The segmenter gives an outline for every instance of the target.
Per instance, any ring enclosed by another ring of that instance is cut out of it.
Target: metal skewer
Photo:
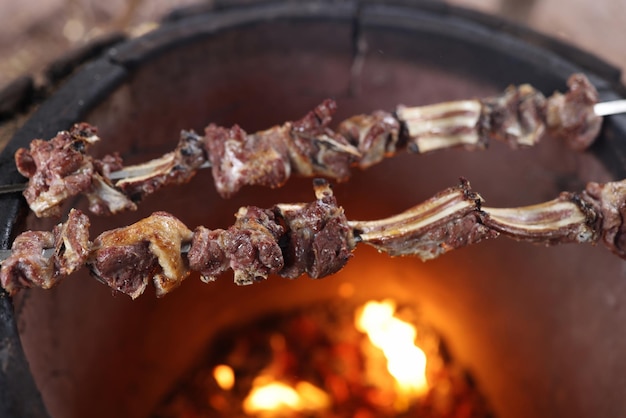
[[[27,183],[20,183],[18,184],[0,185],[0,195],[3,194],[15,193],[24,191],[26,189]]]
[[[148,163],[145,163],[134,166],[130,166],[118,171],[111,172],[109,176],[109,180],[118,180],[141,177],[150,174],[153,169]],[[626,100],[617,100],[613,101],[610,101],[598,103],[594,105],[594,113],[599,116],[603,117],[617,114],[626,113]],[[4,185],[0,185],[0,195],[5,194],[21,192],[25,190],[27,186],[27,182],[24,183]],[[210,168],[211,164],[207,161],[199,167],[201,169]]]
[[[112,180],[119,180],[127,178],[137,177],[141,177],[147,175],[151,173],[153,169],[152,167],[142,167],[135,170],[132,165],[128,167],[118,171],[111,172],[108,178]],[[201,169],[210,168],[212,164],[208,161],[206,161],[198,168]]]
[[[594,113],[598,116],[603,116],[601,117],[623,113],[626,113],[626,100],[616,100],[614,101],[610,101],[606,102],[598,103],[594,105]]]
[[[0,249],[0,264],[5,260],[11,256],[12,250],[8,249]],[[42,256],[46,258],[52,257],[55,251],[55,248],[47,248],[42,251]],[[191,243],[186,243],[181,246],[180,253],[185,254],[189,252],[191,248]]]

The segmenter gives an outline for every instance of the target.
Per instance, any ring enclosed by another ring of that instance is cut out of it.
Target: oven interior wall
[[[391,259],[368,248],[359,248],[346,268],[335,276],[316,281],[304,277],[294,281],[276,278],[248,287],[236,287],[227,275],[212,284],[202,284],[195,275],[167,297],[157,300],[151,292],[133,302],[110,291],[81,272],[51,291],[30,291],[16,300],[18,323],[27,357],[50,412],[53,417],[111,416],[144,417],[194,361],[214,332],[228,324],[244,322],[261,314],[336,297],[338,287],[346,281],[355,284],[355,300],[390,297],[417,305],[446,338],[453,355],[472,372],[498,417],[607,416],[617,412],[626,382],[626,337],[618,330],[626,322],[624,264],[602,248],[575,246],[546,248],[500,238],[423,263],[409,258]],[[134,70],[133,76],[90,114],[88,121],[98,126],[103,139],[97,153],[118,151],[130,164],[160,155],[174,147],[180,128],[200,130],[210,121],[227,126],[238,123],[249,132],[300,117],[326,97],[334,98],[340,104],[336,122],[357,113],[392,108],[398,104],[415,105],[494,94],[511,82],[529,81],[548,91],[564,88],[563,80],[548,69],[538,69],[522,59],[499,56],[502,52],[442,33],[419,36],[412,32],[365,25],[358,34],[368,47],[355,55],[354,28],[350,19],[281,21],[247,26],[196,39],[152,58]],[[525,205],[551,199],[562,189],[578,190],[589,180],[604,181],[609,177],[594,156],[577,154],[547,141],[535,149],[513,151],[496,143],[485,152],[448,151],[421,156],[402,154],[364,172],[356,170],[350,182],[334,186],[336,195],[350,219],[371,219],[398,213],[466,177],[491,206]],[[312,200],[311,179],[292,179],[286,187],[275,190],[248,188],[226,202],[216,195],[207,169],[185,186],[165,190],[145,200],[137,212],[104,219],[92,218],[92,236],[104,230],[126,225],[157,210],[171,211],[191,228],[201,224],[213,228],[230,226],[238,206]],[[29,218],[28,227],[43,227],[46,223]]]

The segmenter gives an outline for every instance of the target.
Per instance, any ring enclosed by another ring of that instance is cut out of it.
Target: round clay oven
[[[159,300],[150,291],[135,301],[113,293],[82,270],[51,291],[25,291],[12,300],[2,295],[2,400],[8,416],[96,417],[145,417],[191,365],[217,330],[271,312],[336,297],[340,284],[351,281],[356,289],[353,300],[388,297],[416,305],[445,338],[454,357],[471,371],[498,418],[619,416],[623,411],[626,376],[626,334],[621,331],[626,322],[624,262],[600,247],[577,245],[546,248],[500,238],[451,253],[426,263],[410,258],[392,259],[369,248],[358,248],[348,266],[337,275],[316,281],[303,277],[292,281],[275,277],[250,287],[236,287],[228,275],[209,285],[192,275],[174,292]],[[325,98],[334,98],[340,106],[335,121],[362,112],[496,94],[508,85],[529,82],[547,94],[565,88],[566,77],[575,72],[586,72],[605,100],[619,98],[619,73],[581,52],[537,35],[481,16],[440,5],[400,5],[342,2],[287,2],[203,13],[177,13],[148,35],[118,44],[77,72],[28,120],[0,156],[2,182],[22,181],[11,160],[15,149],[38,137],[48,138],[81,119],[98,126],[102,140],[94,152],[100,155],[118,150],[128,163],[141,162],[173,149],[181,129],[201,130],[210,122],[226,126],[237,123],[250,132],[302,116]],[[355,170],[350,182],[334,185],[335,194],[350,219],[372,219],[398,213],[466,177],[492,207],[522,206],[552,199],[562,190],[580,190],[587,181],[603,181],[624,177],[625,117],[607,119],[599,142],[587,153],[579,154],[549,140],[530,150],[512,150],[498,143],[481,153],[457,150],[421,155],[401,154],[365,171]],[[215,193],[210,171],[204,170],[185,186],[166,189],[144,200],[138,211],[105,218],[92,217],[92,235],[133,222],[157,210],[169,210],[189,226],[224,227],[231,224],[237,207],[312,200],[311,179],[293,179],[281,189],[247,188],[228,201]],[[48,228],[59,220],[41,221],[26,212],[20,196],[2,196],[0,202],[3,246],[8,247],[14,234],[26,228]],[[67,206],[85,207],[79,199]]]

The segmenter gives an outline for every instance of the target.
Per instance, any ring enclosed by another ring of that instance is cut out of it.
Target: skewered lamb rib
[[[12,252],[0,268],[0,283],[12,295],[21,288],[36,287],[49,288],[85,262],[98,280],[135,299],[144,291],[149,281],[154,281],[159,297],[177,287],[191,270],[200,272],[204,281],[211,281],[229,268],[233,270],[236,284],[250,284],[274,274],[293,279],[305,272],[315,279],[336,273],[346,264],[357,244],[363,242],[391,255],[415,255],[426,261],[452,250],[502,235],[518,240],[549,245],[568,243],[594,243],[601,241],[618,256],[626,259],[626,228],[624,213],[626,205],[626,180],[603,184],[589,183],[585,191],[578,193],[565,192],[552,201],[526,207],[506,209],[488,208],[464,179],[459,186],[444,190],[425,202],[397,215],[375,221],[348,221],[325,180],[315,180],[314,185],[316,200],[310,203],[278,204],[271,208],[244,207],[237,212],[235,224],[226,230],[210,230],[199,226],[193,233],[175,217],[164,212],[158,212],[130,226],[105,232],[89,244],[87,217],[73,209],[67,221],[50,232],[25,232],[15,239]],[[49,257],[41,252],[48,247],[56,248]]]
[[[59,206],[68,198],[83,193],[90,199],[90,211],[97,214],[106,214],[135,209],[140,199],[167,185],[187,183],[199,168],[210,163],[216,188],[223,197],[230,197],[246,185],[281,187],[293,173],[303,176],[323,176],[342,181],[349,177],[351,165],[366,168],[404,148],[411,152],[422,153],[444,148],[462,146],[468,149],[483,149],[491,139],[503,140],[515,147],[533,145],[546,135],[565,139],[572,148],[579,150],[586,149],[598,134],[603,119],[594,113],[594,105],[598,99],[597,91],[582,74],[575,74],[568,80],[569,90],[566,94],[556,93],[548,98],[530,86],[509,87],[503,95],[490,98],[451,102],[419,107],[399,106],[394,114],[380,111],[367,115],[357,115],[341,123],[336,132],[329,127],[337,103],[327,99],[301,119],[249,135],[237,125],[228,129],[211,124],[206,128],[204,137],[184,130],[176,150],[147,163],[124,168],[127,177],[113,183],[110,171],[122,169],[120,157],[110,156],[98,161],[87,153],[89,145],[97,140],[95,128],[81,123],[68,132],[61,132],[50,141],[34,140],[29,150],[20,149],[15,157],[19,172],[30,179],[24,194],[33,212],[40,217],[60,214]]]

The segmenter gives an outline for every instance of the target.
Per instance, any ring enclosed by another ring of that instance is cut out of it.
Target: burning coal
[[[271,315],[246,326],[225,331],[212,342],[202,364],[197,365],[186,381],[172,392],[153,416],[161,418],[186,417],[347,417],[490,417],[485,401],[464,371],[450,359],[438,334],[417,315],[415,309],[399,306],[391,300],[369,302],[357,307],[331,303],[309,306],[296,311]]]

